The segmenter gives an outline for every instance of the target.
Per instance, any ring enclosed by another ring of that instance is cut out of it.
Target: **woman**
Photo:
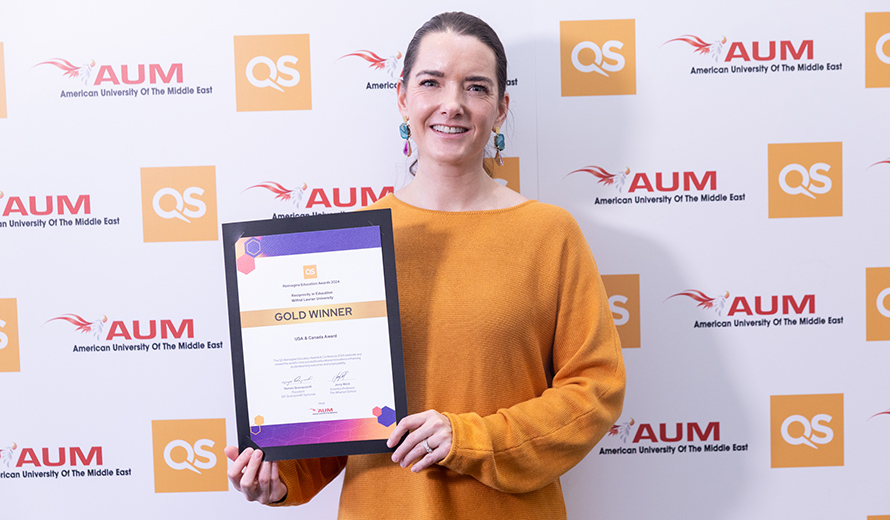
[[[401,311],[409,416],[398,423],[387,444],[393,448],[407,432],[407,438],[390,454],[262,463],[262,453],[228,447],[230,481],[251,500],[284,506],[306,502],[346,467],[340,503],[340,518],[566,518],[559,477],[583,458],[620,415],[624,391],[624,371],[619,342],[592,254],[573,218],[564,210],[528,199],[497,183],[483,169],[484,148],[506,119],[510,99],[506,92],[506,59],[498,36],[480,19],[461,13],[442,13],[418,29],[406,52],[397,103],[417,150],[416,176],[410,184],[372,206],[392,209]]]

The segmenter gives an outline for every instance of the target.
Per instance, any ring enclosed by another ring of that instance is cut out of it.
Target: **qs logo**
[[[19,341],[18,334],[17,305],[16,299],[0,299],[0,372],[20,372],[20,366]]]
[[[562,96],[623,95],[636,95],[635,34],[635,20],[621,20],[560,21],[560,55]]]
[[[215,166],[202,166],[200,167],[162,167],[141,169],[143,224],[144,242],[191,241],[218,240]]]
[[[3,44],[4,43],[0,42],[0,118],[7,118],[6,98],[5,75],[4,53]]]
[[[881,268],[866,268],[866,341],[883,341],[890,340],[890,267]]]
[[[520,162],[518,157],[502,157],[503,164],[499,165],[493,158],[485,158],[483,162],[490,172],[493,179],[520,194]]]
[[[890,12],[881,13],[865,13],[865,60],[866,88],[873,88],[890,87]]]
[[[795,467],[844,466],[844,438],[843,394],[771,396],[771,468]]]
[[[842,143],[838,142],[828,143],[808,143],[768,144],[769,218],[842,216]]]
[[[225,419],[203,419],[201,420],[152,420],[152,429],[155,487],[155,493],[173,492],[228,491],[225,460],[222,449],[226,442]]]
[[[317,269],[316,265],[307,265],[303,267],[304,279],[316,279],[318,275],[317,273]]]
[[[311,92],[309,34],[301,35],[234,36],[235,53],[236,101],[237,111],[306,110],[311,109]]]
[[[640,297],[639,274],[631,275],[603,275],[602,280],[608,296],[609,305],[623,348],[641,348],[641,342]]]

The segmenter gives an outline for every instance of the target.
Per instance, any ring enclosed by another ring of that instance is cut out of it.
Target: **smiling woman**
[[[340,518],[566,518],[559,476],[582,460],[619,417],[623,401],[625,377],[619,340],[595,263],[576,221],[564,210],[526,198],[493,180],[483,169],[483,151],[507,117],[506,56],[497,35],[484,21],[463,13],[444,13],[433,18],[417,31],[407,50],[396,102],[417,147],[417,173],[410,184],[369,207],[392,209],[409,415],[397,424],[388,441],[394,453],[263,463],[260,451],[228,449],[230,481],[249,499],[280,506],[305,503],[346,467],[340,505]]]

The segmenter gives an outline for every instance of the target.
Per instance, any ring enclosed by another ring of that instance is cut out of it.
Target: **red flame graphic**
[[[689,290],[669,296],[666,300],[678,296],[687,296],[698,302],[698,307],[709,309],[713,307],[716,299],[708,296],[702,292],[697,290]]]
[[[598,183],[606,185],[613,185],[618,175],[607,172],[606,170],[598,166],[588,166],[568,173],[564,178],[575,173],[583,172],[588,173],[598,178]],[[629,173],[629,168],[624,174]]]
[[[93,331],[92,330],[93,323],[87,321],[83,318],[75,314],[64,314],[64,315],[48,320],[45,323],[56,320],[61,320],[66,321],[76,326],[78,331],[85,333]],[[103,316],[102,323],[107,322],[107,317]]]
[[[267,181],[257,185],[251,186],[246,189],[259,188],[264,188],[276,194],[275,198],[285,201],[291,200],[295,190],[291,190],[284,187],[279,183],[271,181]],[[304,184],[302,190],[306,189],[308,185]]]
[[[63,59],[55,58],[54,59],[44,62],[39,63],[35,66],[44,64],[53,65],[65,71],[62,76],[68,76],[74,78],[79,77],[82,72],[83,67],[78,67]],[[90,68],[95,65],[95,61],[91,60]]]

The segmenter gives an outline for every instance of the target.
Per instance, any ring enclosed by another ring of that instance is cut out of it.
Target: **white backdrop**
[[[7,2],[0,6],[0,211],[0,498],[5,518],[57,518],[90,512],[101,518],[188,518],[195,515],[336,518],[339,479],[306,506],[277,510],[247,503],[227,486],[222,446],[236,442],[219,222],[355,209],[408,181],[393,88],[407,43],[416,28],[438,11],[462,9],[488,20],[504,41],[510,62],[511,113],[506,126],[507,183],[529,197],[567,208],[581,224],[605,279],[625,346],[628,386],[625,410],[613,433],[562,479],[570,518],[846,518],[890,518],[886,487],[890,426],[890,352],[890,250],[886,230],[890,184],[890,56],[890,4],[878,1],[847,3],[754,0],[743,4],[630,2],[432,2],[401,6],[361,2],[179,2],[125,3],[88,0],[81,2]],[[243,62],[262,55],[279,70],[254,66],[251,84]],[[176,440],[192,447],[172,451],[165,462],[164,447]],[[381,67],[353,53],[379,56]]]

